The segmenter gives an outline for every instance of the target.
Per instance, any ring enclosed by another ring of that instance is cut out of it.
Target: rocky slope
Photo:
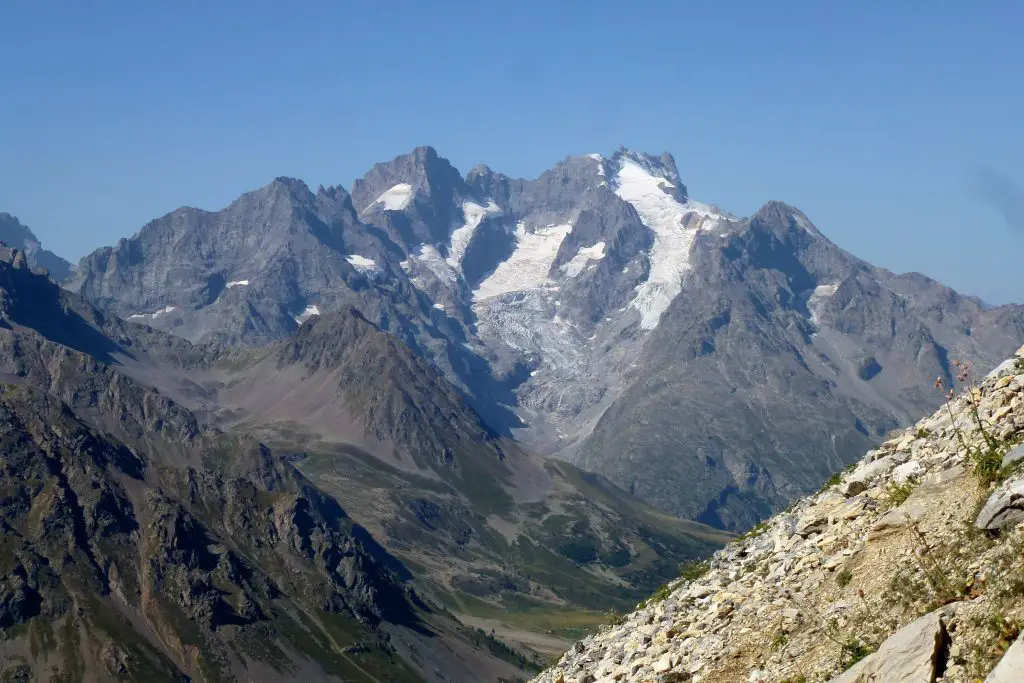
[[[174,357],[190,351],[188,343],[107,317],[29,269],[23,253],[2,249],[0,255],[0,523],[3,541],[0,578],[0,673],[5,681],[195,680],[200,681],[358,680],[439,681],[522,677],[518,657],[421,601],[411,585],[409,569],[385,551],[334,499],[317,488],[290,463],[247,434],[228,434],[200,421],[183,406],[130,376],[148,345]]]
[[[347,510],[392,552],[414,567],[418,589],[473,623],[498,616],[507,626],[510,613],[600,619],[604,610],[624,608],[674,574],[679,563],[718,549],[729,537],[702,525],[680,520],[646,506],[602,478],[580,471],[571,465],[525,452],[515,442],[493,435],[454,389],[431,364],[351,310],[311,318],[289,339],[263,350],[204,349],[181,355],[176,369],[163,365],[147,374],[163,391],[233,433],[253,434],[276,449],[290,454],[297,467],[322,488],[345,501]],[[547,629],[524,618],[512,622],[526,632],[509,634],[513,640]],[[549,637],[545,652],[560,648],[556,638]]]
[[[714,555],[708,564],[689,567],[683,577],[649,599],[626,618],[577,643],[555,666],[534,680],[538,683],[621,681],[807,682],[852,683],[914,681],[1020,681],[1024,670],[1024,504],[1024,350],[976,383],[969,369],[958,364],[958,390],[940,410],[909,428],[895,433],[816,494],[799,501]],[[932,390],[944,395],[950,383],[940,380]]]
[[[799,210],[774,201],[746,219],[690,198],[670,154],[655,157],[630,151],[568,158],[534,180],[514,179],[479,165],[464,176],[427,146],[372,169],[347,192],[339,187],[311,190],[299,181],[281,178],[215,213],[186,207],[145,225],[137,235],[85,257],[66,285],[106,310],[192,339],[261,345],[290,334],[311,314],[352,308],[429,360],[459,389],[492,430],[600,474],[667,511],[729,529],[742,529],[815,486],[897,426],[936,406],[936,396],[919,389],[937,374],[950,380],[949,356],[992,365],[1024,341],[1024,313],[1016,306],[991,308],[918,275],[896,275],[861,261],[830,242]]]
[[[69,276],[71,269],[71,264],[66,260],[47,250],[43,249],[39,240],[29,228],[21,223],[17,218],[6,213],[0,213],[0,241],[10,248],[16,248],[25,253],[30,266],[47,270],[49,274],[58,281],[63,281]]]

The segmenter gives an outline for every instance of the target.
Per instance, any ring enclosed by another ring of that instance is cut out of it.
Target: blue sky
[[[629,147],[654,153],[672,151],[693,197],[746,216],[770,198],[800,206],[832,240],[863,258],[897,271],[916,270],[995,303],[1024,300],[1024,41],[1024,2],[629,2],[526,0],[516,3],[423,1],[356,2],[126,2],[14,0],[0,4],[0,89],[0,210],[18,215],[52,249],[71,259],[137,231],[145,222],[185,204],[215,209],[282,174],[347,187],[372,164],[429,143],[464,172],[481,161],[509,175],[533,177],[565,156]]]

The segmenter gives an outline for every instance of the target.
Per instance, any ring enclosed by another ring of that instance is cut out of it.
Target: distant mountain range
[[[348,191],[336,186],[311,190],[299,180],[280,178],[218,212],[182,208],[144,226],[136,235],[85,257],[65,285],[102,309],[196,341],[260,347],[288,337],[313,315],[352,309],[428,361],[464,396],[491,432],[602,475],[658,508],[738,531],[817,485],[895,427],[935,406],[940,397],[930,387],[936,376],[949,377],[952,357],[991,365],[1024,341],[1024,309],[1018,306],[989,307],[918,274],[898,275],[865,263],[831,243],[800,210],[772,201],[747,219],[690,199],[670,154],[654,157],[626,150],[566,159],[534,180],[513,179],[479,165],[464,176],[426,146],[373,168]]]

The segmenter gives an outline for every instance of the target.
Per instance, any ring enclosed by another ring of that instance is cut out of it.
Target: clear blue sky
[[[627,147],[674,154],[693,197],[746,215],[771,198],[799,205],[833,241],[870,261],[895,270],[918,270],[993,302],[1024,301],[1024,71],[1024,4],[1015,0],[975,2],[684,2],[524,0],[520,2],[303,2],[227,1],[122,2],[13,0],[0,4],[0,93],[0,210],[18,215],[52,249],[71,259],[137,231],[145,222],[185,204],[214,209],[282,174],[347,187],[370,166],[422,144],[432,144],[464,172],[480,161],[511,175],[532,177],[565,156]]]

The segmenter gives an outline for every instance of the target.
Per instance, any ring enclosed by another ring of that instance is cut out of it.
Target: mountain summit
[[[49,251],[42,248],[41,244],[32,231],[15,217],[6,213],[0,213],[0,241],[9,247],[21,250],[26,254],[29,262],[33,267],[44,268],[58,281],[64,281],[70,273],[71,264],[64,259]]]

